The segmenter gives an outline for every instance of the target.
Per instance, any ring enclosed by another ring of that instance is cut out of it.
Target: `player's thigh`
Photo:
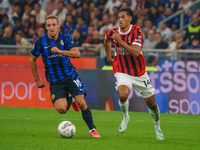
[[[68,79],[66,83],[66,89],[72,96],[73,97],[77,96],[78,95],[85,95],[82,97],[86,96],[86,91],[84,86],[79,75],[77,74],[79,73],[76,73],[72,74],[72,75],[68,77]]]
[[[132,83],[135,89],[141,94],[143,98],[148,98],[152,96],[153,94],[154,96],[154,90],[155,90],[152,86],[150,80],[150,78],[149,78],[147,73],[146,72],[143,76],[139,77],[132,77]]]
[[[67,90],[66,89],[65,84],[60,82],[61,83],[56,83],[50,84],[50,88],[51,98],[53,104],[59,99],[64,99],[62,98],[66,99],[70,96],[67,94],[69,94]]]
[[[67,109],[67,104],[68,106],[67,99],[65,98],[61,98],[57,99],[54,103],[54,106],[59,113],[66,113]]]
[[[128,87],[129,91],[130,89],[131,91],[132,85],[129,75],[122,73],[115,73],[114,75],[116,79],[116,86],[115,87],[117,91],[120,90],[127,89],[125,88],[123,87]],[[118,88],[121,87],[120,89]]]
[[[127,99],[130,91],[132,87],[132,86],[129,75],[122,73],[115,73],[114,75],[116,79],[116,89],[118,92],[120,101],[123,102],[125,102]]]

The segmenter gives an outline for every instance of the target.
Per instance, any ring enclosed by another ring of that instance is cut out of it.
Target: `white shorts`
[[[116,90],[118,90],[118,88],[120,85],[124,85],[128,86],[129,90],[133,89],[132,88],[132,84],[136,90],[141,94],[143,98],[147,98],[153,95],[154,95],[154,90],[155,90],[152,86],[150,82],[150,78],[149,78],[147,73],[146,72],[143,76],[137,77],[136,77],[123,73],[115,73],[114,75],[117,81],[116,84]]]

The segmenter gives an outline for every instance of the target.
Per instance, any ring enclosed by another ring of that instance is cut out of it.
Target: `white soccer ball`
[[[76,131],[75,125],[73,123],[69,121],[64,121],[60,123],[58,127],[58,134],[63,138],[70,138],[74,136]]]

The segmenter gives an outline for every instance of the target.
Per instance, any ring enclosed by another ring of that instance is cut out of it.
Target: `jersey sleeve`
[[[69,50],[74,47],[77,47],[73,40],[72,41],[72,37],[71,36],[67,36],[64,44],[65,44],[67,50]]]
[[[32,50],[31,49],[31,54],[32,54],[37,57],[40,55],[41,51],[41,47],[39,43],[39,38],[37,38],[34,43]]]
[[[142,40],[143,36],[142,38],[143,34],[142,36],[142,30],[138,27],[135,31],[134,29],[133,36],[132,45],[136,44],[137,45],[142,46]]]

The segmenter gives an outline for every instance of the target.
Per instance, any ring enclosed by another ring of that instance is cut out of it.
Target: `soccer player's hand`
[[[43,82],[44,81],[38,80],[36,81],[35,81],[38,88],[42,88],[46,86]]]
[[[51,47],[51,52],[54,53],[58,53],[59,54],[61,50],[60,51],[57,47],[53,47],[52,49]]]
[[[113,35],[111,36],[109,36],[118,42],[121,40],[120,34],[119,34],[117,30],[117,32],[113,30],[111,31],[113,31]]]
[[[113,65],[114,59],[110,59],[112,58],[108,59],[107,59],[110,65]]]

